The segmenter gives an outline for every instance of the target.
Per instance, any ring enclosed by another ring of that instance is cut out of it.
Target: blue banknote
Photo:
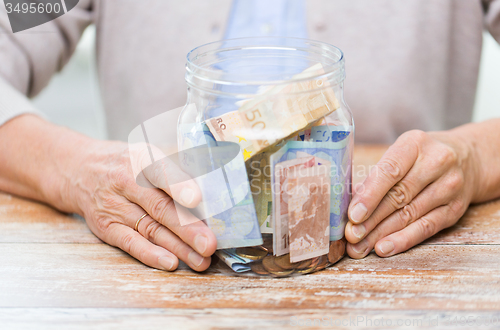
[[[227,265],[234,271],[239,273],[249,271],[251,270],[250,265],[251,262],[255,261],[239,255],[235,253],[235,249],[225,249],[223,250],[217,250],[216,255]]]
[[[240,147],[236,143],[216,141],[204,123],[180,126],[179,146],[184,149],[180,153],[180,167],[196,181],[202,193],[202,202],[192,212],[200,218],[204,220],[217,238],[217,249],[224,249],[238,247],[253,246],[262,244],[262,239],[249,182],[243,157]]]
[[[315,142],[338,142],[343,140],[351,133],[352,129],[350,127],[340,126],[323,125],[319,126],[313,126],[311,129],[311,134],[310,141]]]
[[[352,179],[351,168],[351,154],[349,148],[349,139],[345,138],[352,132],[351,127],[318,126],[311,129],[311,134],[310,141],[289,141],[279,150],[271,156],[271,179],[273,190],[275,186],[274,175],[274,169],[277,164],[287,160],[301,158],[301,153],[311,155],[331,162],[331,189],[330,216],[330,241],[341,239],[344,235],[344,231],[347,220],[347,210],[350,202],[351,194],[351,183]]]

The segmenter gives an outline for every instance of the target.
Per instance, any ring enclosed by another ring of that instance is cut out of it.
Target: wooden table
[[[261,327],[284,328],[295,325],[336,325],[342,328],[357,327],[386,329],[395,328],[417,328],[421,325],[439,325],[430,328],[458,329],[461,321],[466,329],[500,328],[500,200],[471,207],[458,224],[405,253],[382,260],[373,253],[361,260],[346,258],[329,269],[311,275],[281,279],[227,276],[213,272],[195,273],[186,268],[170,273],[148,268],[119,250],[103,243],[90,232],[83,219],[62,214],[41,204],[0,193],[0,330],[21,326],[32,328],[117,328],[166,329],[212,327],[216,328]],[[362,165],[375,164],[386,148],[363,146],[356,149],[354,173],[358,182],[364,176]]]

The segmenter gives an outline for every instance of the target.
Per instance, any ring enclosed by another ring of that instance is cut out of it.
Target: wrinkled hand
[[[466,210],[475,193],[475,184],[477,173],[473,152],[464,137],[448,132],[438,132],[426,133],[419,131],[409,131],[401,136],[388,150],[367,177],[363,184],[357,187],[348,211],[349,221],[344,232],[348,241],[347,252],[353,258],[363,258],[374,248],[378,256],[387,257],[405,251],[442,230],[456,223]]]
[[[180,259],[193,269],[199,271],[205,270],[210,264],[210,257],[215,251],[217,243],[214,235],[207,226],[179,204],[189,208],[195,207],[201,201],[201,193],[196,183],[167,158],[151,171],[145,171],[146,178],[158,189],[141,187],[135,182],[136,175],[148,164],[149,156],[148,149],[143,146],[130,146],[126,143],[97,141],[93,143],[86,151],[79,168],[68,181],[66,195],[77,201],[79,211],[85,218],[89,227],[95,235],[107,243],[120,248],[145,264],[155,268],[171,271],[176,269]],[[155,159],[163,158],[160,151],[153,148]],[[180,183],[168,186],[165,182],[170,178]],[[133,228],[144,213],[149,214],[140,221],[137,230]],[[180,218],[185,221],[181,223]]]

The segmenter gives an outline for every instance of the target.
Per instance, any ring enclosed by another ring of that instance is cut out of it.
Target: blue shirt
[[[288,37],[307,38],[306,20],[305,13],[305,0],[233,0],[232,6],[225,35],[225,39],[247,37],[260,37],[267,36]]]
[[[233,0],[232,6],[225,33],[224,39],[251,37],[286,37],[307,38],[307,34],[305,14],[305,0]],[[266,63],[266,59],[262,58],[261,67],[248,63],[245,59],[225,61],[215,65],[219,70],[226,70],[243,74],[263,72],[262,75],[279,74],[294,68],[293,74],[299,73],[307,67],[307,62],[300,59],[286,58],[277,63],[273,62],[273,58],[268,59],[273,63]],[[227,112],[236,110],[235,100],[230,98],[218,98],[210,112],[209,117],[217,116]],[[219,88],[226,92],[233,92],[233,87],[226,85]],[[251,93],[257,92],[257,87],[249,87],[246,92]],[[220,58],[226,54],[219,54]]]

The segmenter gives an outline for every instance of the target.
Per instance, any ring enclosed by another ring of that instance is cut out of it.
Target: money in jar
[[[347,209],[351,198],[352,156],[354,141],[354,124],[351,112],[344,99],[345,60],[342,51],[333,45],[304,39],[274,38],[247,38],[215,42],[194,49],[187,55],[186,78],[188,89],[187,103],[178,120],[179,166],[199,185],[203,199],[196,208],[187,210],[203,221],[214,233],[218,242],[216,255],[220,261],[211,266],[225,273],[246,276],[286,277],[304,275],[324,270],[344,257],[346,243],[344,231],[347,220]]]

